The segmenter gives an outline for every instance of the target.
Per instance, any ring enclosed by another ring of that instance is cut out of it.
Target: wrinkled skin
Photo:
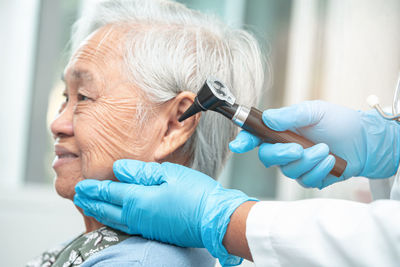
[[[176,118],[193,103],[194,95],[185,91],[173,99],[160,105],[156,105],[148,101],[143,92],[128,80],[123,63],[123,57],[121,45],[124,41],[124,35],[130,28],[110,25],[99,29],[86,39],[72,57],[66,68],[64,73],[66,101],[62,105],[58,115],[50,126],[55,139],[56,157],[53,166],[56,173],[55,187],[59,195],[72,200],[75,193],[74,188],[78,181],[89,178],[103,180],[115,178],[112,169],[114,161],[124,158],[158,162],[169,161],[184,164],[187,156],[182,154],[179,149],[192,134],[199,120],[199,115],[183,123],[179,123]],[[146,119],[152,123],[139,124],[138,109],[143,107],[148,111]],[[87,231],[94,230],[101,225],[92,218],[85,217]]]

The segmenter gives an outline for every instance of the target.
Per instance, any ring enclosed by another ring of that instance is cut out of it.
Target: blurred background
[[[0,122],[2,127],[0,134],[0,235],[3,241],[3,248],[0,252],[1,266],[20,266],[46,249],[75,236],[84,229],[81,217],[71,202],[58,197],[53,188],[53,173],[51,167],[54,154],[48,125],[55,115],[62,98],[60,77],[68,59],[68,43],[72,23],[84,12],[88,12],[93,1],[83,0],[0,0],[0,114]],[[264,92],[259,108],[264,109],[297,103],[304,100],[319,99],[361,110],[369,109],[364,99],[371,94],[379,95],[382,105],[391,105],[395,84],[400,68],[400,0],[356,0],[350,1],[314,0],[178,0],[192,8],[215,14],[234,27],[244,28],[254,33],[262,45],[272,67],[272,86]],[[295,182],[282,176],[277,168],[265,169],[257,157],[257,150],[243,155],[233,155],[219,179],[227,187],[240,189],[248,194],[262,199],[281,200],[293,200],[318,197],[341,198],[364,202],[371,201],[367,179],[357,178],[330,187],[321,191],[303,189]],[[243,266],[253,266],[249,262]]]

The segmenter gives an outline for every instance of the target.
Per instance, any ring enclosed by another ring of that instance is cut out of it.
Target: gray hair
[[[214,17],[189,9],[181,4],[166,0],[110,0],[97,2],[90,14],[85,14],[75,23],[71,42],[73,51],[77,49],[80,43],[95,30],[104,26],[117,24],[132,25],[132,35],[128,34],[124,48],[124,57],[130,79],[142,90],[152,103],[163,103],[173,98],[183,91],[197,92],[209,76],[217,77],[226,83],[236,97],[238,103],[249,106],[257,104],[264,84],[264,70],[262,57],[258,43],[252,35],[243,30],[230,28]],[[237,134],[238,128],[224,117],[213,112],[207,112],[202,114],[200,121],[194,133],[185,144],[183,148],[189,157],[189,167],[196,169],[212,177],[216,177],[224,164],[229,154],[228,143]],[[144,30],[137,31],[137,24],[149,26]]]

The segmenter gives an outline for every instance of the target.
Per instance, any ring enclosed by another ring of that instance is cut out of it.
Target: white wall
[[[0,116],[0,123],[2,127],[0,134],[0,186],[15,187],[21,184],[23,175],[25,170],[25,144],[28,121],[29,117],[27,113],[29,109],[33,62],[34,63],[36,32],[39,3],[39,0],[20,0],[16,1],[0,1],[0,47],[0,105],[1,109]]]
[[[6,190],[0,187],[0,234],[2,242],[2,248],[0,251],[1,266],[23,266],[29,261],[46,250],[51,248],[58,244],[73,238],[84,231],[84,226],[82,217],[74,206],[71,201],[63,199],[57,195],[52,186],[26,186],[22,189],[12,189]]]
[[[369,94],[375,94],[380,97],[382,105],[391,105],[395,86],[400,69],[400,0],[354,0],[352,1],[329,1],[325,40],[325,58],[324,75],[321,98],[358,109],[369,109],[365,100]]]

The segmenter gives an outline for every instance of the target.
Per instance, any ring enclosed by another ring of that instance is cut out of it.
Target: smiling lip
[[[56,157],[53,163],[53,168],[56,168],[66,163],[68,163],[78,158],[78,155],[72,152],[66,148],[62,146],[58,145],[55,145],[55,151]]]

